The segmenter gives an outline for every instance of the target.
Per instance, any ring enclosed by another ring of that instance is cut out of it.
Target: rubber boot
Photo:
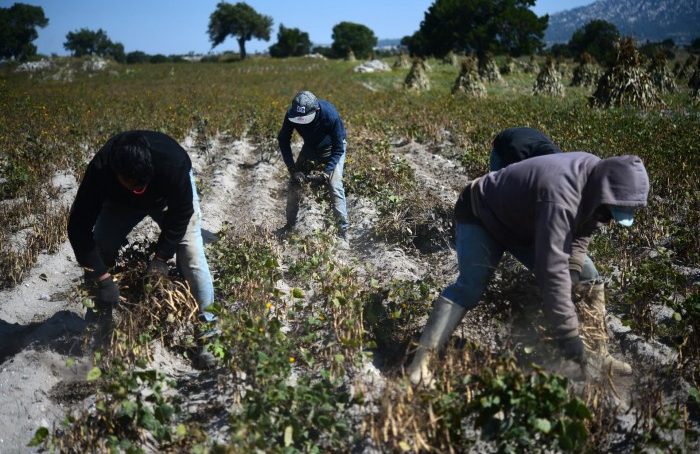
[[[221,333],[212,322],[208,323],[203,323],[197,329],[196,337],[197,351],[193,363],[196,368],[202,370],[210,369],[214,367],[217,361],[215,356],[205,346]]]
[[[410,380],[413,385],[421,385],[429,387],[435,386],[432,372],[428,368],[432,354],[438,351],[443,347],[447,340],[461,321],[467,311],[463,306],[456,304],[441,296],[435,302],[429,318],[425,326],[413,359],[407,370]]]
[[[615,375],[628,375],[632,373],[632,368],[628,363],[617,359],[610,355],[607,345],[608,338],[605,318],[606,314],[604,284],[599,281],[585,281],[576,285],[574,289],[574,299],[580,322],[580,333],[587,351],[587,363],[602,372],[610,372]]]

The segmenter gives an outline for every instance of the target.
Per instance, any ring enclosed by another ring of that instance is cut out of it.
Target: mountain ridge
[[[670,37],[678,44],[688,43],[700,34],[700,0],[599,0],[589,5],[575,8],[550,15],[549,20],[549,25],[545,33],[545,43],[550,44],[567,42],[575,30],[581,27],[591,20],[600,19],[613,23],[617,26],[622,36],[632,36],[639,41],[659,41]]]

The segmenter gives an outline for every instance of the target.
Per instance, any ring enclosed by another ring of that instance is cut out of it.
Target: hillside
[[[647,40],[658,41],[671,37],[677,44],[684,44],[689,42],[700,34],[700,3],[694,0],[600,0],[589,5],[553,14],[549,18],[549,26],[545,33],[545,41],[549,44],[568,41],[575,30],[594,19],[602,19],[615,24],[623,35],[630,35],[642,42]]]

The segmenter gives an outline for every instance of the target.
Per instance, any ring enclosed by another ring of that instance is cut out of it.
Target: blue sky
[[[104,29],[112,40],[124,44],[126,52],[140,50],[152,54],[183,54],[188,52],[207,53],[211,48],[207,33],[209,17],[219,0],[20,0],[24,3],[41,6],[49,20],[49,26],[39,30],[39,38],[34,42],[40,53],[66,55],[63,45],[67,33],[81,28]],[[314,44],[330,44],[333,25],[343,21],[359,22],[371,28],[379,39],[400,38],[417,30],[425,12],[434,0],[347,0],[343,1],[325,0],[247,0],[248,4],[260,12],[275,19],[270,41],[250,40],[245,47],[249,53],[264,51],[276,41],[276,34],[280,23],[308,32]],[[538,0],[533,10],[539,15],[548,14],[592,3],[594,0]],[[236,40],[229,38],[213,51],[238,50]],[[16,1],[0,0],[0,7],[10,7]]]

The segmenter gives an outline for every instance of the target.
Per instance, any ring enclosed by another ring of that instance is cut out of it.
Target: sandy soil
[[[73,295],[82,276],[67,242],[54,254],[42,254],[22,284],[0,293],[0,453],[27,452],[26,444],[39,426],[52,427],[60,423],[67,410],[89,404],[91,390],[84,380],[87,372],[92,366],[90,353],[85,347],[83,307]],[[223,228],[241,232],[253,226],[273,232],[285,225],[286,171],[280,158],[266,159],[260,148],[245,139],[235,141],[223,136],[207,139],[203,145],[193,134],[181,143],[191,156],[200,191],[205,242],[212,243]],[[428,275],[437,276],[447,283],[457,276],[455,253],[448,245],[428,255],[378,241],[373,233],[379,216],[371,200],[349,195],[348,206],[351,225],[348,244],[343,246],[342,261],[356,268],[361,277],[370,273],[383,284],[392,279],[419,280]],[[187,361],[163,348],[157,347],[153,365],[177,381],[180,393],[187,398],[184,409],[194,417],[206,410],[206,426],[212,439],[226,440],[227,409],[230,405],[227,396],[219,391],[216,378],[209,372],[195,371]],[[424,187],[451,205],[468,179],[466,173],[459,163],[431,153],[419,144],[409,143],[395,147],[395,153],[407,161]],[[507,342],[509,324],[492,316],[493,305],[483,304],[468,314],[457,334],[498,348]],[[329,203],[322,198],[307,197],[299,211],[298,232],[303,235],[326,228],[332,218]],[[367,388],[378,394],[383,386],[382,373],[369,361],[357,372]],[[56,204],[70,204],[77,188],[75,180],[66,174],[53,179],[59,194]],[[288,243],[282,238],[279,246],[288,254]],[[631,339],[616,326],[619,339]],[[279,288],[290,288],[290,283],[279,281]],[[635,346],[644,341],[634,338]],[[639,346],[634,352],[647,351]],[[658,352],[652,345],[649,351]]]

